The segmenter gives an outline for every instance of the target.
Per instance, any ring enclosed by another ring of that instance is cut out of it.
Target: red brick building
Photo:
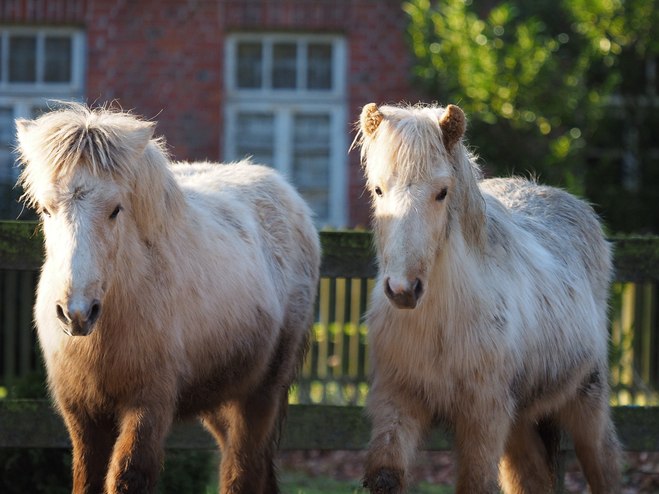
[[[225,161],[249,155],[286,172],[317,211],[320,225],[355,227],[368,224],[368,208],[357,152],[347,153],[353,137],[352,124],[358,119],[360,108],[368,102],[415,101],[421,98],[410,85],[412,58],[405,39],[407,19],[399,0],[1,0],[0,5],[0,165],[5,160],[4,181],[11,180],[9,148],[13,133],[13,118],[35,116],[47,98],[76,99],[98,104],[116,100],[121,106],[158,122],[157,132],[166,137],[175,159]]]

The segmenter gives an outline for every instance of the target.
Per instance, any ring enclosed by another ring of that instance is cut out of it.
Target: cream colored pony
[[[273,460],[277,430],[287,408],[287,392],[306,349],[319,270],[319,240],[308,209],[298,194],[272,169],[243,162],[235,164],[170,164],[163,141],[152,137],[155,125],[124,113],[72,104],[32,121],[18,121],[19,149],[24,168],[20,179],[29,203],[39,209],[45,234],[46,258],[38,288],[35,312],[39,338],[47,366],[49,387],[73,441],[74,493],[153,493],[163,457],[163,441],[174,419],[200,416],[222,446],[221,493],[278,493]]]
[[[441,423],[453,430],[458,463],[457,494],[498,493],[500,485],[506,493],[546,493],[552,484],[560,428],[569,432],[593,494],[620,492],[619,446],[609,412],[607,349],[607,296],[611,273],[611,253],[596,216],[588,205],[565,192],[519,179],[480,180],[478,167],[461,142],[465,127],[465,116],[457,106],[402,107],[368,105],[363,109],[358,140],[373,201],[379,272],[368,317],[372,372],[367,410],[374,423],[364,482],[372,493],[401,493],[407,489],[409,463],[431,425]]]

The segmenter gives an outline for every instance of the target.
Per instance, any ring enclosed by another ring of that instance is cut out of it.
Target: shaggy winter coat
[[[358,139],[373,204],[379,271],[368,316],[372,384],[366,408],[374,424],[364,483],[374,493],[402,493],[407,489],[409,464],[420,442],[433,424],[443,424],[453,430],[458,463],[457,494],[498,493],[500,485],[506,493],[545,493],[552,485],[560,428],[569,432],[593,494],[620,492],[619,447],[609,413],[607,346],[607,297],[611,274],[611,253],[595,213],[586,203],[563,191],[520,179],[481,180],[475,161],[461,142],[465,127],[465,115],[457,106],[398,107],[369,105],[363,109]]]
[[[40,210],[45,237],[46,257],[38,287],[35,315],[39,338],[46,361],[50,390],[73,441],[74,493],[153,493],[163,456],[164,439],[174,419],[200,416],[222,447],[221,492],[249,494],[279,492],[272,462],[276,436],[287,405],[287,392],[307,346],[319,268],[319,240],[308,209],[298,194],[272,169],[245,163],[229,164],[170,164],[163,141],[152,137],[154,125],[124,113],[72,104],[32,121],[18,121],[19,150],[24,167],[21,178],[28,202]]]

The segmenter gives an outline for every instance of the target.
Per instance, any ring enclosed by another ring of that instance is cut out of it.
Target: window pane
[[[332,44],[308,44],[308,51],[307,78],[307,85],[308,89],[330,90],[332,86]]]
[[[330,115],[296,115],[294,125],[294,152],[292,172],[295,185],[317,216],[318,226],[323,226],[329,220],[329,169],[330,147]]]
[[[17,171],[14,167],[14,157],[12,153],[14,145],[14,132],[13,109],[10,107],[0,107],[0,210],[0,218],[5,219],[16,219],[21,209],[15,199],[18,191],[12,191],[16,178]]]
[[[9,82],[36,82],[36,36],[11,36],[9,44]]]
[[[238,44],[238,63],[237,84],[239,88],[260,88],[262,77],[262,45],[258,42],[244,42]]]
[[[296,62],[297,46],[293,43],[276,43],[273,48],[273,88],[296,88]]]
[[[241,159],[248,156],[252,156],[255,163],[273,166],[274,148],[274,116],[270,113],[240,113],[237,117],[236,140],[236,150],[237,156]]]
[[[0,148],[11,147],[14,137],[13,109],[9,107],[0,107]]]
[[[70,82],[71,78],[71,37],[47,37],[45,40],[45,53],[44,82]]]

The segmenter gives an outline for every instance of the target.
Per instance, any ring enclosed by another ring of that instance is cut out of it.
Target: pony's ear
[[[35,122],[32,120],[21,119],[15,119],[17,134],[19,139],[35,125]]]
[[[141,156],[152,138],[155,130],[155,123],[151,122],[139,121],[136,125],[127,132],[125,138],[123,145],[130,149],[135,159]]]
[[[36,126],[36,122],[32,120],[20,119],[15,120],[16,128],[16,133],[17,141],[21,155],[22,155],[24,159],[28,151],[25,147],[29,147],[28,142],[29,142],[28,135],[31,130]]]
[[[444,114],[439,123],[442,131],[442,136],[446,149],[450,152],[462,137],[466,129],[466,118],[463,111],[458,107],[454,105],[449,105],[446,109]]]
[[[376,103],[370,103],[363,107],[362,112],[360,117],[360,121],[362,132],[371,137],[378,127],[382,120],[383,116],[378,109]]]

